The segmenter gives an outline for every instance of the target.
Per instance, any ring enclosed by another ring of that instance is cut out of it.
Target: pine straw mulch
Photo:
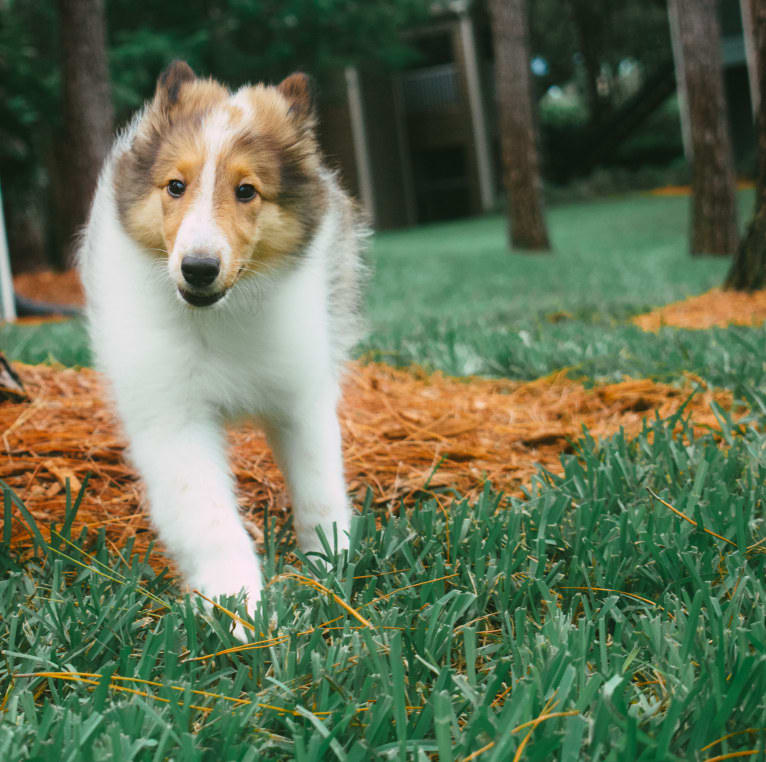
[[[749,326],[760,325],[766,320],[766,290],[751,292],[730,291],[717,288],[699,295],[655,309],[645,314],[633,318],[633,322],[645,331],[657,332],[662,326],[671,326],[690,329],[705,329],[713,327],[725,327],[732,324]]]
[[[13,279],[14,288],[17,293],[29,299],[57,305],[80,307],[84,305],[84,292],[76,270],[72,269],[64,271],[42,270],[16,275]]]
[[[348,485],[361,498],[369,484],[378,503],[391,502],[390,510],[431,493],[446,504],[452,492],[475,498],[488,478],[496,488],[516,493],[540,465],[560,472],[560,453],[571,451],[584,426],[598,439],[624,428],[629,436],[638,432],[646,416],[673,414],[690,394],[693,384],[681,389],[640,379],[588,389],[560,374],[528,383],[481,379],[462,380],[413,370],[398,370],[381,364],[351,365],[340,410]],[[29,391],[30,401],[0,403],[0,428],[5,453],[0,458],[0,477],[15,489],[42,528],[64,520],[66,479],[76,493],[87,473],[92,475],[73,530],[76,535],[84,524],[93,530],[103,527],[115,548],[134,535],[136,549],[142,552],[155,537],[141,508],[141,488],[132,467],[124,460],[124,442],[103,393],[101,377],[95,371],[14,365]],[[261,434],[250,426],[241,426],[231,431],[232,463],[249,529],[259,540],[264,504],[280,523],[286,518],[287,504],[283,482]],[[712,400],[729,410],[733,402],[729,392],[701,390],[691,400],[686,409],[698,427],[718,427],[710,406]],[[31,540],[23,522],[13,521],[13,543],[27,547]],[[160,569],[165,562],[160,549],[153,554],[153,565]]]

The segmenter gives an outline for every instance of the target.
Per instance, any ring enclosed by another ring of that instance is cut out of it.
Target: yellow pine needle
[[[202,690],[170,685],[157,681],[113,674],[110,678],[109,688],[115,690],[137,695],[164,703],[171,703],[171,699],[154,695],[146,691],[114,683],[118,681],[132,682],[155,687],[161,687],[181,692],[188,690],[192,694],[225,701],[235,704],[236,706],[251,705],[253,701]],[[40,671],[29,673],[17,673],[13,675],[13,680],[20,678],[37,678],[58,679],[66,681],[83,683],[89,685],[98,686],[103,677],[100,673]],[[257,707],[295,716],[301,716],[300,711],[261,702],[254,702]],[[213,711],[211,707],[189,704],[189,707],[206,713]],[[331,715],[332,711],[324,711],[314,710],[313,715],[327,717]],[[407,711],[415,711],[422,710],[422,706],[409,706],[405,707]],[[363,706],[356,709],[357,714],[370,710],[371,706]],[[183,702],[178,701],[178,706],[184,706]]]
[[[492,702],[491,705],[493,707],[499,706],[500,704],[507,695],[507,694],[511,692],[513,686],[509,685],[508,687],[499,693]]]
[[[645,597],[625,591],[616,589],[590,586],[563,586],[556,589],[563,590],[596,591],[601,592],[609,592],[622,595],[647,603],[660,609],[668,613],[661,605]]]
[[[15,684],[15,680],[13,676],[11,676],[4,695],[1,703],[0,701],[0,713],[4,712],[8,701],[10,697]]]
[[[515,733],[520,730],[531,725],[535,726],[548,719],[556,717],[563,717],[574,716],[580,713],[576,710],[569,710],[571,711],[557,712],[552,712],[541,715],[535,719],[522,724],[513,729],[511,732]]]
[[[698,522],[692,519],[663,499],[652,490],[651,488],[647,487],[649,494],[674,513],[695,527],[698,527]],[[713,531],[703,527],[704,532],[725,542],[732,546],[737,547],[736,543],[721,535]]]
[[[46,678],[85,682],[90,684],[98,685],[103,676],[99,673],[79,672],[68,672],[43,671],[30,673],[18,673],[13,676],[17,678]],[[186,687],[170,685],[157,681],[114,674],[110,676],[110,681],[120,681],[137,683],[157,687],[162,687],[181,692],[187,691]],[[253,703],[249,700],[197,689],[188,689],[192,694],[223,700],[237,704],[247,705]],[[141,694],[164,701],[168,700],[142,692]],[[109,686],[120,690],[119,685]]]
[[[288,639],[288,635],[272,638],[268,638],[258,641],[242,644],[211,653],[202,655],[197,657],[190,657],[182,661],[186,662],[201,661],[210,659],[217,656],[226,655],[243,651],[256,650],[263,648],[267,648],[281,643]]]
[[[294,573],[287,573],[279,576],[283,578],[291,578],[296,580],[301,584],[309,586],[333,598],[338,605],[354,617],[364,626],[368,628],[374,629],[374,625],[360,614],[352,607],[333,592],[316,580]]]
[[[42,677],[65,680],[83,683],[95,686],[99,686],[99,680],[96,680],[83,677],[75,673],[49,673],[41,672],[18,676],[38,677]],[[110,682],[109,687],[115,690],[141,696],[165,703],[171,703],[171,699],[156,696],[148,692],[119,685],[115,685]],[[213,708],[190,704],[190,708],[209,713]],[[177,702],[179,706],[183,706],[183,702]]]
[[[172,700],[140,690],[113,684],[112,681],[117,680],[131,681],[159,687],[163,687],[182,692],[187,689],[179,686],[171,686],[160,682],[117,675],[111,675],[109,688],[148,698],[165,703],[170,703]],[[97,673],[77,672],[37,672],[31,673],[18,674],[14,677],[38,677],[64,680],[98,686],[102,675]],[[189,689],[190,693],[223,700],[234,703],[238,706],[253,704],[251,700],[238,698],[195,689]],[[299,716],[299,712],[286,708],[264,703],[257,702],[256,705],[260,708],[268,709],[295,716]],[[190,708],[208,713],[212,711],[211,707],[189,704]],[[327,711],[321,711],[314,714],[328,716],[332,713]],[[179,706],[183,706],[183,702],[177,702]]]
[[[524,749],[528,743],[535,729],[546,717],[551,716],[548,714],[559,702],[554,700],[555,692],[544,707],[542,713],[538,717],[531,721],[515,728],[511,732],[512,734],[525,727],[532,725],[519,746],[513,758],[513,762],[519,762],[523,753]]]
[[[60,550],[48,545],[49,550],[77,565],[98,575],[122,585],[126,584],[127,579],[121,575],[116,577],[101,570],[94,566],[84,563]],[[170,608],[168,604],[152,593],[139,585],[135,588],[147,597],[165,608]],[[89,555],[81,550],[87,556]]]
[[[252,632],[255,632],[255,628],[253,624],[245,620],[235,613],[226,608],[217,602],[204,595],[198,589],[193,589],[192,592],[196,594],[212,605],[215,608],[221,611],[230,618],[248,629]]]
[[[744,734],[754,734],[764,732],[766,732],[766,728],[748,728],[743,730],[733,732],[721,737],[701,748],[700,751],[705,751],[718,744],[733,737]]]
[[[574,716],[580,713],[575,710],[564,712],[550,712],[542,714],[536,718],[513,729],[511,732],[514,733],[523,728],[531,725],[530,729],[522,741],[513,758],[513,762],[518,762],[521,758],[524,749],[537,726],[548,719],[556,717],[563,717]]]
[[[364,606],[368,606],[386,599],[402,591],[448,579],[459,575],[457,572],[437,578],[428,580],[427,580],[398,588],[388,593],[374,599],[363,605]]]
[[[470,762],[475,759],[486,751],[490,750],[495,744],[494,740],[479,749],[471,753],[471,754],[464,758],[463,762]]]
[[[555,692],[545,705],[542,712],[539,716],[512,729],[510,733],[514,734],[525,728],[530,727],[529,731],[522,741],[513,758],[513,762],[518,762],[521,758],[523,751],[530,739],[533,732],[538,725],[547,720],[556,717],[565,717],[579,715],[578,711],[574,710],[563,712],[550,712],[559,702],[554,700],[555,696]],[[493,741],[475,751],[465,758],[462,762],[468,762],[475,759],[485,752],[494,747],[495,742]]]
[[[183,661],[201,661],[224,655],[251,650],[270,647],[285,641],[289,637],[285,635],[235,646],[229,648],[195,657],[190,657]],[[315,581],[297,574],[289,573],[280,576],[283,578],[290,577],[305,581],[304,583],[321,590],[334,598],[343,608],[351,613],[360,621],[364,627],[374,627],[369,621],[360,615],[337,596],[321,584]],[[445,576],[416,583],[396,589],[384,595],[363,604],[360,608],[368,606],[390,597],[399,592],[409,589],[455,577],[457,572]],[[296,634],[297,637],[313,634],[317,629],[331,629],[327,626],[339,620],[343,617],[335,617],[315,627]],[[386,627],[382,629],[407,629]]]
[[[407,568],[399,569],[395,569],[388,571],[381,572],[374,574],[358,575],[351,578],[355,580],[374,578],[377,578],[394,574],[405,573],[413,570],[410,566]]]
[[[118,575],[124,580],[126,579],[123,575],[116,571],[111,569],[109,566],[102,562],[93,555],[84,550],[69,539],[65,537],[55,529],[51,529],[51,535],[56,537],[61,540],[70,547],[76,550],[101,568]]]
[[[757,750],[743,750],[741,751],[732,752],[708,758],[702,762],[722,762],[726,760],[751,756],[762,753]]]
[[[48,549],[75,564],[96,574],[119,584],[125,584],[125,580],[106,573],[93,566],[84,563],[78,560],[58,549],[49,546]]]

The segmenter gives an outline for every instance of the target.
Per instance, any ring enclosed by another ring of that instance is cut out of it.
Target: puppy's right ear
[[[160,75],[157,82],[154,101],[155,106],[168,113],[178,102],[181,89],[185,83],[195,80],[196,76],[191,68],[185,61],[174,59]]]

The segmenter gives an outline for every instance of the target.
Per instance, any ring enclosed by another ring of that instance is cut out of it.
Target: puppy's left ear
[[[312,93],[312,85],[309,76],[302,72],[295,72],[287,77],[277,86],[277,90],[286,98],[290,105],[288,113],[294,120],[304,128],[311,129],[315,126],[315,111]]]
[[[169,113],[178,103],[181,89],[187,83],[195,80],[196,76],[190,66],[184,61],[178,59],[171,62],[160,75],[157,82],[154,101],[156,106],[165,113]]]

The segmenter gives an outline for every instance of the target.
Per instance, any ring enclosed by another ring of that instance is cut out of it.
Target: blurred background
[[[127,0],[0,0],[0,182],[13,273],[68,265],[73,234],[84,221],[99,166],[113,134],[152,93],[157,75],[172,58],[185,58],[199,75],[211,75],[235,87],[246,82],[275,81],[299,68],[315,77],[322,146],[329,164],[339,169],[346,187],[362,201],[378,231],[504,210],[512,169],[532,172],[524,180],[533,197],[544,185],[543,203],[690,182],[692,99],[685,96],[684,36],[697,34],[699,44],[710,46],[702,31],[683,26],[686,0],[586,0],[452,0],[165,0],[161,3],[138,3]],[[755,164],[754,104],[757,99],[749,0],[691,4],[713,8],[716,44],[710,60],[720,62],[730,164],[740,178],[753,177]],[[526,247],[545,249],[547,240],[534,232]],[[530,134],[532,143],[512,137],[519,130]],[[524,221],[511,222],[523,236]],[[527,209],[516,213],[534,217],[537,212]]]

